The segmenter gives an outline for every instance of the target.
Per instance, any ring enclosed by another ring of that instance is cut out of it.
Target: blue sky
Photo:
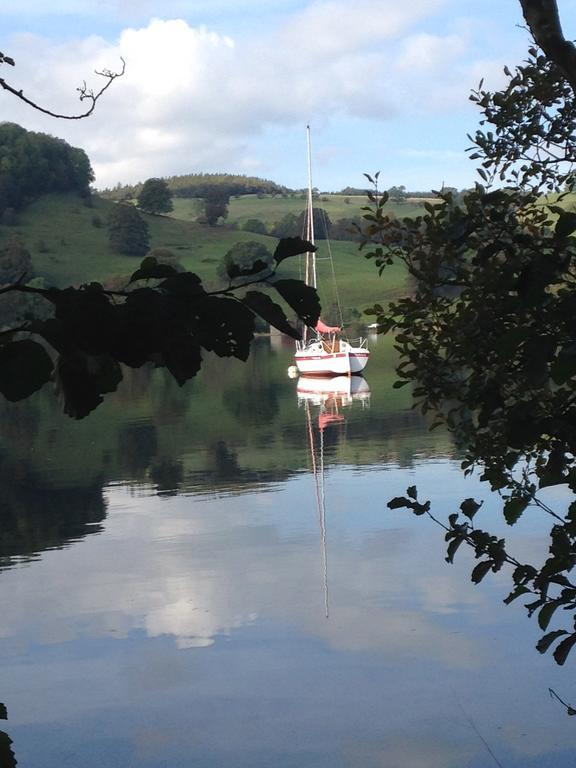
[[[32,98],[68,113],[78,108],[75,89],[85,78],[92,87],[99,85],[93,70],[118,67],[120,55],[127,60],[127,74],[113,86],[90,119],[71,123],[46,118],[20,105],[7,94],[0,95],[0,119],[16,121],[30,129],[49,132],[87,150],[100,186],[190,172],[238,172],[266,177],[295,188],[305,185],[305,124],[313,127],[314,184],[323,190],[337,190],[347,185],[364,186],[363,173],[380,171],[383,187],[404,183],[410,190],[469,185],[475,180],[473,164],[465,158],[466,133],[475,130],[479,115],[466,97],[482,76],[494,88],[503,82],[502,67],[521,61],[529,42],[517,0],[351,0],[121,0],[1,0],[0,23],[4,33],[1,50],[16,58],[17,68],[4,67],[2,75]],[[576,37],[576,1],[560,0],[559,5],[566,37]]]

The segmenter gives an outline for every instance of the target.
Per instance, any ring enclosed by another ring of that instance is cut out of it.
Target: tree
[[[28,131],[16,124],[5,122],[0,125],[0,214],[9,209],[20,210],[39,196],[51,192],[74,192],[84,196],[89,195],[89,186],[94,177],[90,162],[85,152],[81,149],[72,147],[63,140],[45,134]]]
[[[315,240],[329,239],[331,231],[331,221],[325,209],[317,207],[313,207],[313,218]],[[302,212],[298,218],[298,231],[303,232],[305,225],[306,210]]]
[[[144,256],[149,250],[149,234],[148,225],[138,212],[135,207],[129,204],[118,203],[113,208],[109,216],[108,225],[110,246],[114,252],[132,256]]]
[[[550,547],[542,562],[535,565],[516,558],[502,539],[477,526],[481,504],[468,498],[442,524],[448,545],[447,560],[451,563],[459,546],[466,544],[474,549],[478,562],[471,574],[474,583],[506,566],[511,567],[512,589],[505,602],[524,598],[529,615],[537,614],[540,628],[545,631],[558,607],[576,616],[576,583],[569,576],[576,562],[576,345],[573,327],[576,304],[576,216],[561,193],[575,172],[576,102],[565,67],[531,46],[527,60],[513,71],[505,69],[509,84],[497,94],[477,89],[470,98],[482,109],[481,127],[472,139],[471,158],[480,162],[478,173],[483,182],[457,200],[450,191],[439,192],[440,205],[425,204],[426,213],[413,220],[394,220],[384,214],[388,194],[371,193],[365,216],[364,247],[381,272],[397,260],[404,264],[415,282],[415,292],[386,309],[377,305],[371,310],[386,330],[394,330],[401,357],[397,387],[412,383],[416,406],[433,416],[435,424],[445,424],[465,451],[464,472],[479,471],[483,480],[502,497],[504,519],[512,527],[529,507],[550,516]],[[536,646],[541,653],[555,645],[554,658],[561,665],[576,642],[576,632],[562,628],[546,633]],[[431,516],[429,501],[420,501],[416,487],[410,487],[405,496],[390,500],[389,506]],[[554,510],[541,498],[540,489],[566,483],[573,496]],[[522,2],[524,8],[552,4]]]
[[[265,223],[257,218],[252,218],[245,221],[242,226],[242,230],[258,234],[268,235],[268,230]]]
[[[270,271],[273,263],[273,257],[269,250],[259,242],[253,241],[237,242],[225,255],[217,267],[217,274],[222,279],[231,279],[239,277],[238,270],[247,271],[246,280],[251,280],[253,275],[266,271]]]
[[[206,221],[211,227],[215,227],[220,218],[225,219],[228,214],[228,206],[230,198],[230,194],[225,188],[217,186],[213,186],[207,188],[204,194],[204,213]]]
[[[394,186],[390,187],[387,191],[389,198],[392,202],[398,203],[402,203],[406,201],[407,197],[406,188],[403,184],[399,186]]]
[[[173,210],[172,193],[167,184],[163,179],[157,178],[150,178],[144,184],[137,198],[138,207],[146,213],[156,214],[167,213]]]

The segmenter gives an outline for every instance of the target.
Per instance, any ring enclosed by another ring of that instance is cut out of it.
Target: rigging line
[[[458,698],[456,696],[456,701],[458,705],[464,716],[490,755],[493,759],[496,765],[500,768],[505,768],[502,764],[498,759],[494,753],[490,746],[478,729],[474,721],[467,713]]]
[[[328,230],[325,210],[320,207],[321,214],[323,221],[325,238],[326,246],[327,244],[328,258],[330,262],[333,282],[333,286],[338,310],[340,325],[341,329],[344,326],[343,315],[340,296],[337,283],[333,257],[330,240],[328,234]]]

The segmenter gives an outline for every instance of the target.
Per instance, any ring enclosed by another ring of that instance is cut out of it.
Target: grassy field
[[[60,287],[95,281],[106,282],[112,278],[129,276],[137,267],[141,259],[113,253],[109,248],[106,221],[113,203],[96,197],[89,208],[75,195],[45,195],[20,213],[17,226],[0,227],[0,248],[14,234],[21,234],[32,257],[35,274],[44,278],[46,284]],[[260,242],[273,252],[277,242],[275,238],[222,227],[210,227],[173,217],[144,215],[150,230],[152,248],[167,248],[172,250],[184,267],[197,273],[206,283],[217,280],[217,266],[224,255],[236,242],[252,240]],[[351,242],[334,241],[331,245],[341,303],[344,308],[361,311],[377,301],[382,303],[401,294],[406,289],[406,275],[400,267],[392,267],[379,279],[375,266],[358,253],[356,245]],[[300,200],[277,198],[258,199],[254,197],[232,201],[234,206],[245,207],[244,214],[247,218],[255,217],[257,212],[271,220],[275,211],[286,212],[286,205],[302,205]],[[335,303],[336,296],[329,262],[322,261],[328,254],[328,244],[320,240],[318,254],[319,290],[323,306]],[[299,262],[295,259],[282,266],[283,276],[299,277]],[[99,219],[101,226],[94,226]]]
[[[298,215],[305,209],[305,200],[300,196],[288,197],[247,195],[239,198],[231,198],[227,223],[236,224],[240,227],[249,219],[258,219],[270,226],[281,220],[288,212]],[[366,196],[324,195],[314,201],[314,205],[325,210],[332,221],[342,218],[350,218],[362,215],[361,207],[368,203]],[[193,221],[202,211],[201,201],[196,198],[173,198],[174,210],[171,216],[180,220]],[[407,203],[387,203],[387,209],[399,217],[413,217],[424,212],[423,204]]]

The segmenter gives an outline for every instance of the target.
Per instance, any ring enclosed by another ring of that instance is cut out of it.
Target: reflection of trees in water
[[[271,423],[277,415],[279,408],[276,382],[262,382],[252,377],[246,383],[245,387],[241,388],[235,387],[226,390],[223,400],[225,409],[241,424],[252,427]]]
[[[183,467],[181,461],[169,458],[157,458],[151,465],[149,471],[149,476],[152,482],[156,485],[158,493],[164,495],[173,495],[177,494],[182,483],[184,474]]]
[[[121,427],[118,438],[121,460],[130,477],[141,479],[157,454],[158,448],[157,429],[152,423],[129,423]]]
[[[53,488],[40,481],[32,472],[23,467],[0,457],[0,486],[2,490],[0,501],[0,567],[8,565],[10,558],[18,556],[30,556],[48,549],[60,548],[89,534],[99,532],[104,529],[98,524],[105,519],[105,503],[103,498],[101,481],[85,487]]]
[[[225,441],[220,440],[212,444],[207,451],[206,467],[201,471],[189,473],[185,481],[187,487],[217,491],[225,489],[238,492],[251,490],[260,485],[283,482],[290,478],[295,472],[283,469],[271,469],[261,470],[245,469],[240,466],[237,452],[229,447]]]

